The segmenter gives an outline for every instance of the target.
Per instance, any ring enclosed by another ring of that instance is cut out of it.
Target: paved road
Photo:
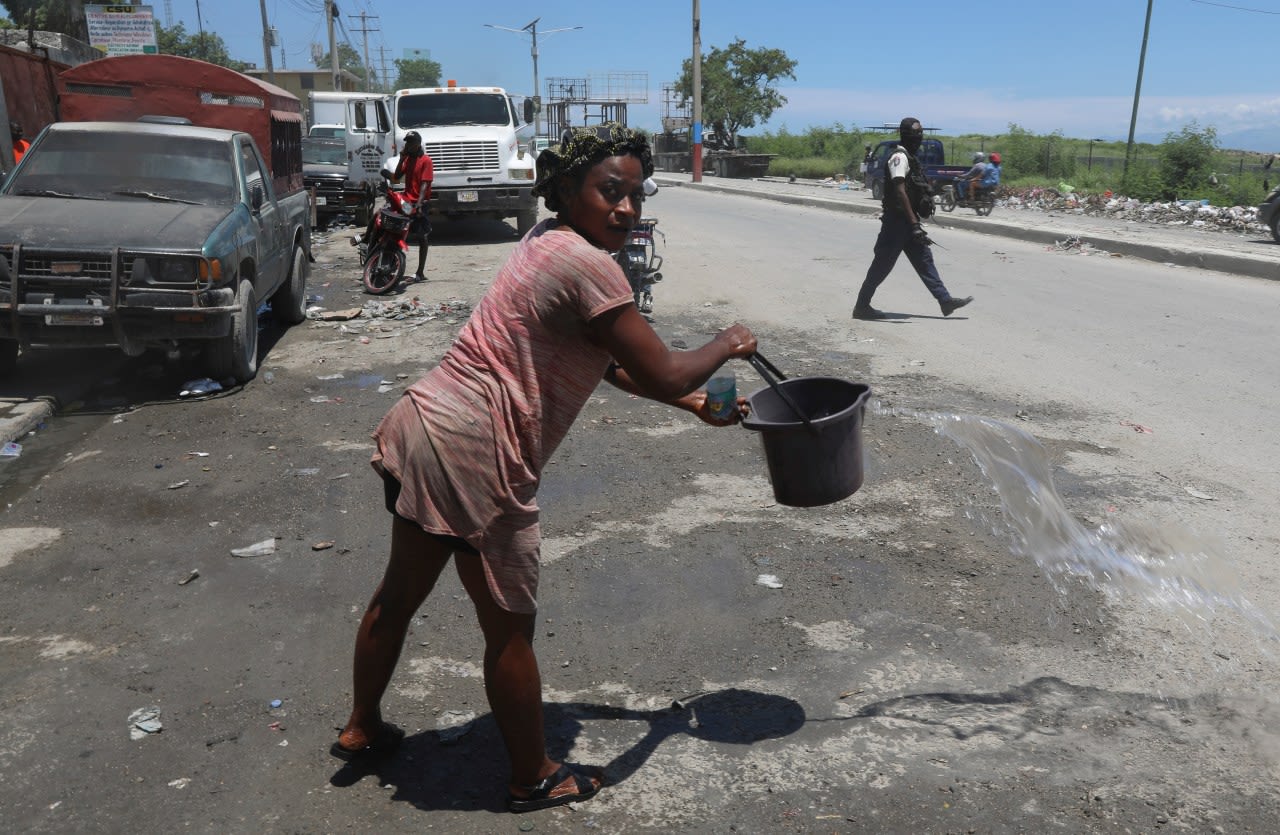
[[[1064,212],[997,209],[992,215],[981,219],[966,209],[936,216],[934,237],[945,247],[947,229],[961,229],[1054,246],[1074,238],[1098,254],[1137,258],[1186,267],[1199,267],[1229,274],[1280,280],[1280,248],[1260,226],[1255,234],[1239,235],[1164,224],[1136,222]],[[863,214],[878,214],[878,205],[865,190],[839,188],[814,182],[790,183],[772,179],[738,180],[707,177],[695,185],[689,175],[658,173],[657,180],[666,187],[685,186],[715,192],[749,195],[767,200]],[[77,400],[82,387],[29,368],[15,380],[0,382],[0,443],[17,440],[43,422],[60,407]]]
[[[1011,551],[990,480],[921,414],[966,412],[1002,418],[1034,432],[1064,504],[1063,528],[1097,530],[1160,517],[1222,525],[1250,595],[1271,590],[1276,533],[1257,517],[1277,491],[1263,451],[1276,445],[1264,417],[1219,427],[1232,404],[1212,394],[1253,391],[1247,408],[1274,414],[1276,359],[1247,363],[1227,352],[1264,341],[1277,287],[1266,282],[1122,259],[1088,257],[953,231],[946,278],[980,296],[977,305],[945,320],[910,274],[896,273],[881,291],[893,321],[851,322],[847,310],[877,227],[875,220],[688,189],[666,191],[655,206],[668,233],[666,280],[657,288],[657,330],[670,345],[695,345],[734,317],[756,326],[786,372],[872,380],[881,406],[866,423],[868,482],[849,502],[803,511],[773,502],[756,438],[738,429],[714,430],[602,385],[548,469],[543,488],[545,562],[539,635],[553,751],[608,766],[613,785],[590,803],[517,821],[501,813],[503,758],[479,681],[479,636],[456,579],[447,576],[417,620],[386,709],[410,734],[400,757],[368,773],[342,769],[324,753],[347,709],[350,636],[386,553],[386,515],[368,465],[368,431],[403,385],[435,362],[515,241],[503,223],[440,229],[421,300],[460,304],[419,317],[309,323],[282,333],[267,325],[263,375],[239,392],[196,402],[173,402],[181,377],[150,361],[129,362],[31,440],[3,498],[0,574],[11,594],[0,616],[0,807],[21,831],[258,832],[406,831],[504,832],[530,821],[537,831],[954,832],[1271,831],[1277,814],[1275,673],[1265,642],[1225,606],[1190,627],[1167,611],[1051,574]],[[362,303],[350,248],[324,243],[312,288],[329,311]],[[157,706],[162,733],[131,739],[130,714]],[[230,550],[274,537],[276,553],[241,559]],[[1099,293],[1109,298],[1084,335],[1073,328]]]

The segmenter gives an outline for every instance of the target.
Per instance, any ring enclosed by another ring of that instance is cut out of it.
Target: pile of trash
[[[1066,186],[1060,189],[1039,187],[1012,189],[1002,189],[999,205],[1004,208],[1051,212],[1055,211],[1174,226],[1188,226],[1213,231],[1247,234],[1268,233],[1266,227],[1257,220],[1257,208],[1250,206],[1216,207],[1203,200],[1187,200],[1148,203],[1108,192],[1100,194],[1081,194]]]
[[[309,320],[324,322],[345,322],[357,319],[368,321],[381,320],[400,321],[413,320],[417,323],[443,318],[454,324],[470,314],[470,305],[465,301],[454,299],[433,303],[424,302],[417,297],[403,299],[383,300],[369,300],[361,307],[330,311],[317,305],[307,309],[306,315]]]

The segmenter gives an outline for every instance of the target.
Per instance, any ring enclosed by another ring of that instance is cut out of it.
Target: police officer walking
[[[948,316],[973,301],[973,297],[953,298],[938,275],[930,247],[931,242],[920,221],[932,215],[934,210],[930,186],[916,155],[923,141],[924,131],[918,119],[907,117],[900,124],[900,145],[894,149],[886,165],[886,185],[883,198],[882,226],[874,248],[874,256],[858,295],[852,318],[866,320],[886,319],[887,314],[872,307],[871,302],[876,289],[888,276],[901,254],[905,254],[926,287],[939,303],[943,315]]]

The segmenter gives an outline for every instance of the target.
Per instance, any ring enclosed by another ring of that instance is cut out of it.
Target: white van
[[[412,129],[421,135],[426,153],[433,159],[432,214],[451,219],[477,215],[501,219],[514,217],[521,236],[536,224],[538,207],[532,191],[535,179],[535,154],[531,152],[534,133],[532,99],[525,99],[519,108],[514,97],[499,87],[461,87],[451,80],[446,87],[401,89],[393,95],[395,149],[402,147],[404,135]],[[395,157],[386,164],[394,169]]]

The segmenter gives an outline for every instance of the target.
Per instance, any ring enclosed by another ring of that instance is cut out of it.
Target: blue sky
[[[897,121],[908,113],[949,133],[1002,133],[1011,122],[1039,134],[1059,130],[1068,136],[1124,139],[1128,134],[1147,0],[988,0],[984,2],[917,0],[901,4],[796,0],[700,0],[703,52],[741,36],[749,46],[779,48],[797,61],[796,79],[778,85],[789,101],[764,128],[800,132],[813,125],[868,126]],[[648,129],[659,128],[662,83],[673,81],[692,50],[692,0],[656,0],[628,5],[539,0],[444,3],[421,0],[338,0],[344,37],[363,52],[360,12],[366,12],[371,57],[384,48],[389,62],[409,48],[426,49],[458,83],[502,86],[519,93],[531,92],[533,71],[529,36],[485,27],[486,23],[518,29],[539,16],[539,76],[544,86],[549,77],[597,77],[609,73],[647,73],[650,104],[630,106],[631,124]],[[1138,136],[1157,140],[1194,120],[1226,137],[1252,130],[1250,141],[1230,146],[1280,152],[1280,90],[1271,61],[1280,32],[1280,0],[1156,0],[1152,18],[1137,126]],[[287,68],[310,66],[310,43],[327,44],[322,0],[266,0],[269,21],[280,31]],[[204,28],[220,33],[235,58],[262,64],[259,0],[200,0]],[[173,21],[197,30],[196,0],[168,0]],[[156,15],[164,22],[166,0],[151,0]],[[583,29],[547,34],[548,30],[574,26]],[[279,68],[281,49],[272,56]]]

